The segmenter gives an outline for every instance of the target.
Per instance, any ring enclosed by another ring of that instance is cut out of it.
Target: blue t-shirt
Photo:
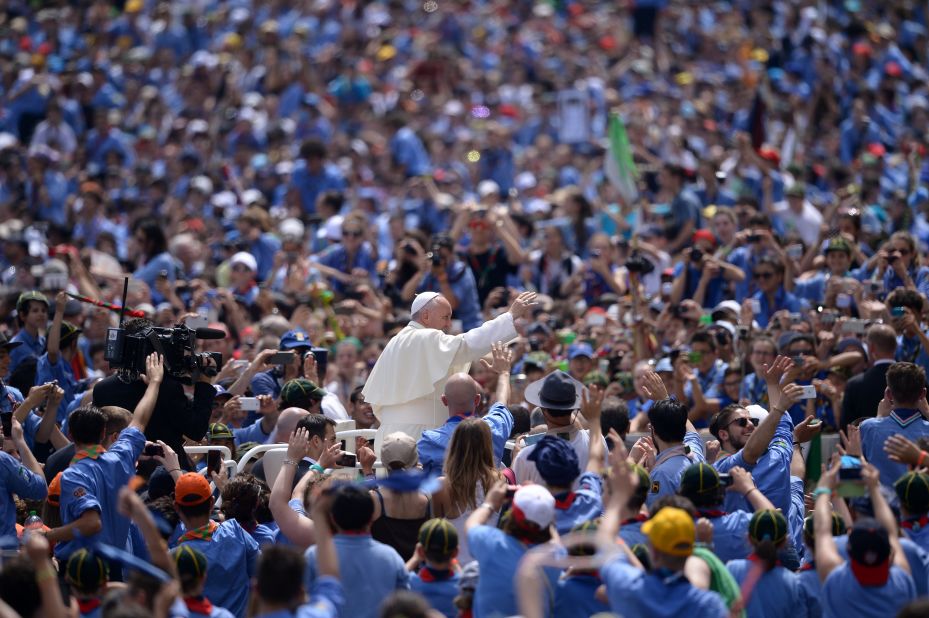
[[[912,580],[914,584],[917,596],[929,596],[929,553],[925,552],[908,538],[900,538],[899,542],[910,566]],[[838,553],[843,559],[848,560],[848,554],[847,549],[848,535],[834,537]]]
[[[595,598],[596,590],[602,583],[599,577],[591,574],[572,574],[564,577],[558,581],[555,593],[554,609],[553,614],[555,618],[574,618],[580,616],[585,617],[600,613],[606,613],[610,611],[609,606]]]
[[[807,618],[809,614],[809,603],[805,589],[801,584],[796,574],[782,566],[775,566],[773,569],[761,575],[754,587],[747,608],[748,616],[755,618]],[[753,565],[752,561],[745,559],[727,561],[726,567],[740,586],[744,583]]]
[[[374,618],[378,616],[381,602],[395,590],[402,589],[409,589],[409,576],[402,559],[394,548],[376,541],[368,534],[335,534],[334,541],[339,565],[340,577],[347,596],[342,617]],[[308,590],[315,583],[317,576],[316,545],[308,549],[305,555],[307,565],[305,580]]]
[[[641,514],[636,517],[622,522],[619,532],[619,538],[627,544],[630,548],[638,544],[642,544],[647,545],[648,539],[641,529],[643,523],[648,520],[646,515]]]
[[[602,495],[603,491],[602,480],[598,474],[591,472],[583,472],[577,480],[577,489],[560,498],[556,495],[555,526],[560,535],[568,534],[574,527],[582,523],[594,520],[602,515],[603,507]]]
[[[792,313],[801,312],[804,308],[804,302],[789,292],[785,291],[783,287],[779,287],[775,294],[773,304],[769,302],[767,296],[763,292],[759,291],[752,295],[752,298],[758,300],[760,305],[760,311],[755,315],[755,319],[761,328],[766,328],[771,317],[775,313],[782,310],[786,310]]]
[[[886,584],[882,586],[863,586],[856,580],[847,561],[832,571],[822,584],[822,593],[820,599],[824,618],[845,618],[851,616],[858,618],[883,618],[896,615],[901,608],[917,597],[917,593],[912,577],[897,566],[891,566],[890,575]]]
[[[417,443],[420,464],[425,472],[440,475],[443,469],[445,454],[453,433],[465,416],[457,415],[449,418],[443,425],[435,429],[424,431]],[[498,465],[503,456],[506,442],[512,430],[514,422],[513,416],[507,407],[498,401],[490,409],[482,419],[490,428],[495,461]]]
[[[119,490],[126,485],[135,473],[136,462],[145,445],[145,436],[137,427],[129,427],[121,432],[116,441],[104,452],[95,457],[86,457],[77,461],[66,468],[61,477],[61,499],[60,510],[63,525],[75,522],[86,510],[99,510],[102,523],[102,530],[94,536],[57,544],[55,548],[55,556],[64,561],[77,549],[100,541],[121,549],[126,546],[129,535],[129,520],[121,515],[116,508]]]
[[[28,469],[18,460],[6,452],[0,451],[0,536],[16,536],[16,508],[13,498],[13,493],[23,499],[34,500],[43,500],[47,494],[47,488],[44,478]]]
[[[201,551],[207,558],[207,576],[203,594],[214,603],[227,609],[239,618],[243,618],[246,613],[250,589],[250,578],[254,576],[259,549],[257,542],[239,524],[235,519],[230,519],[215,527],[212,531],[203,528],[181,536],[178,545],[186,544]],[[196,532],[200,539],[191,535]]]
[[[751,546],[748,541],[748,526],[753,514],[745,511],[737,511],[720,515],[705,511],[699,511],[700,517],[707,517],[713,525],[713,551],[722,562],[747,558],[751,551]]]
[[[458,610],[453,603],[454,599],[459,593],[460,573],[454,570],[442,572],[425,567],[418,572],[411,573],[409,582],[412,591],[422,595],[429,603],[431,607],[439,612],[447,618],[457,618]]]
[[[652,486],[645,503],[649,507],[660,497],[677,493],[683,471],[693,464],[705,462],[705,453],[703,440],[697,433],[687,432],[684,437],[683,446],[675,447],[666,452],[660,453],[656,460],[656,464],[650,474]],[[689,453],[685,453],[685,447],[689,447]]]
[[[499,618],[512,616],[518,614],[515,577],[520,560],[531,547],[526,545],[499,529],[486,525],[471,528],[467,533],[468,548],[473,558],[478,561],[480,574],[473,602],[473,618]],[[547,578],[543,578],[546,588],[546,598],[553,598],[558,572],[546,569]]]
[[[12,342],[19,342],[23,344],[9,350],[10,360],[8,374],[7,378],[18,365],[29,357],[33,357],[37,359],[45,352],[46,344],[46,338],[40,334],[34,338],[24,329],[20,329],[11,339]]]
[[[721,618],[728,617],[729,613],[721,597],[716,593],[699,589],[694,586],[684,577],[683,573],[669,574],[657,572],[647,573],[616,558],[601,569],[601,577],[606,586],[607,594],[612,611],[626,618],[676,618],[682,616],[699,616],[703,618]]]
[[[908,471],[907,464],[892,461],[884,450],[884,443],[890,436],[899,434],[918,444],[920,437],[929,436],[929,421],[925,420],[920,412],[914,409],[894,409],[888,417],[866,419],[860,425],[862,452],[866,460],[877,468],[880,473],[881,485],[892,486],[895,481]]]
[[[797,573],[797,575],[800,585],[804,588],[808,602],[808,611],[810,618],[821,618],[822,614],[821,595],[821,585],[818,573],[814,562],[810,562],[803,565]]]

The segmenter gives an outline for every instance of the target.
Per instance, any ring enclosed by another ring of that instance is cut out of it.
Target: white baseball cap
[[[242,251],[233,255],[230,261],[230,267],[234,267],[237,264],[241,264],[247,267],[253,272],[257,272],[257,262],[255,257],[251,254],[247,252]]]
[[[555,500],[552,494],[541,485],[534,484],[521,487],[516,492],[513,499],[513,515],[517,520],[522,519],[531,522],[544,529],[553,523],[555,516]]]
[[[500,187],[494,180],[482,180],[477,187],[477,193],[481,198],[500,193]]]

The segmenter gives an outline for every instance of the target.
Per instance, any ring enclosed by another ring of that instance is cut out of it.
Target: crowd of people
[[[917,616],[929,614],[929,164],[929,8],[912,0],[792,2],[330,0],[89,0],[34,3],[10,0],[0,16],[0,616],[314,617],[675,616]],[[435,365],[454,356],[446,376]]]

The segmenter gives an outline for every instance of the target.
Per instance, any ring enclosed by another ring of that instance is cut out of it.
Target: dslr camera
[[[222,339],[226,334],[220,330],[205,328],[192,329],[182,324],[172,328],[150,326],[139,332],[130,334],[123,328],[108,328],[104,356],[111,367],[141,375],[145,373],[145,359],[155,351],[163,356],[165,373],[179,379],[200,375],[215,376],[222,365],[222,354],[217,352],[194,352],[197,339]]]

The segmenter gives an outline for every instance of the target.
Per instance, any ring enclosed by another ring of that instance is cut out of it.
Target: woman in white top
[[[486,494],[498,480],[504,477],[495,467],[490,427],[479,418],[467,418],[458,425],[451,437],[444,465],[444,482],[441,490],[434,495],[433,504],[435,516],[448,518],[458,531],[459,539],[458,562],[463,566],[472,560],[467,545],[467,536],[465,532],[465,524],[471,512],[482,503]],[[488,525],[495,525],[498,515],[495,514]]]

